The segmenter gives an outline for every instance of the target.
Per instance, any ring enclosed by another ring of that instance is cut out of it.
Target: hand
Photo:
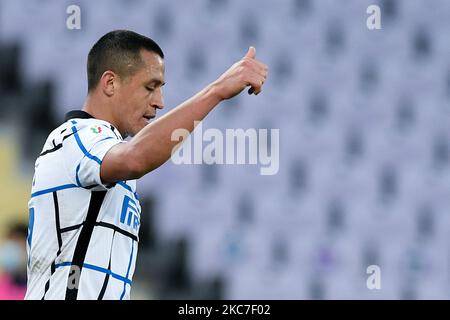
[[[250,47],[244,57],[239,61],[234,64],[224,73],[221,76],[215,83],[219,97],[222,100],[228,99],[233,97],[240,93],[246,86],[251,86],[247,93],[258,95],[262,90],[262,86],[267,78],[268,66],[260,62],[255,59],[256,54],[256,50],[254,47]]]

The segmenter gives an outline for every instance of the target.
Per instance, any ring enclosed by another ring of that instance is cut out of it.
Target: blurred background
[[[184,1],[142,0],[112,1],[0,0],[0,239],[0,298],[20,299],[25,284],[27,209],[35,160],[51,130],[62,123],[65,112],[81,108],[87,91],[85,64],[89,48],[106,32],[116,29],[129,29],[151,37],[161,45],[166,55],[165,107],[161,115],[196,93],[244,55],[251,44],[257,48],[257,58],[269,65],[270,71],[263,93],[256,97],[243,94],[220,105],[203,123],[203,128],[280,128],[280,165],[278,175],[261,176],[257,165],[174,165],[170,161],[138,182],[138,188],[143,210],[137,266],[133,282],[132,299],[450,299],[450,144],[450,2],[446,0],[196,0]],[[368,30],[366,22],[370,15],[365,11],[371,3],[381,7],[381,30]],[[68,5],[78,5],[81,10],[81,29],[69,30],[66,25]],[[378,265],[381,271],[381,290],[369,290],[366,285],[369,265]]]

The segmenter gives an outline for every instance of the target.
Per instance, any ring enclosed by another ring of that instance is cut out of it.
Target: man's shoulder
[[[92,138],[99,136],[109,136],[114,139],[123,140],[120,134],[117,129],[108,122],[100,119],[91,118],[89,119],[72,119],[67,121],[69,127],[71,132],[75,133]]]
[[[73,110],[66,113],[64,121],[70,128],[73,133],[82,133],[92,135],[110,135],[114,138],[115,137],[120,140],[123,140],[122,136],[116,128],[112,124],[105,120],[96,118],[89,113],[83,110]]]

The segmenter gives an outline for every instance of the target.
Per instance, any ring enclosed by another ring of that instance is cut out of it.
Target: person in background
[[[6,239],[0,243],[0,300],[23,300],[26,292],[27,275],[26,270],[27,256],[25,243],[27,235],[27,226],[21,222],[13,223],[7,232]]]

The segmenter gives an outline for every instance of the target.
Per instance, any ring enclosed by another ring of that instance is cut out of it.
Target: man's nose
[[[153,98],[150,103],[152,107],[159,109],[163,109],[164,107],[164,101],[162,93],[160,89],[154,94]]]

